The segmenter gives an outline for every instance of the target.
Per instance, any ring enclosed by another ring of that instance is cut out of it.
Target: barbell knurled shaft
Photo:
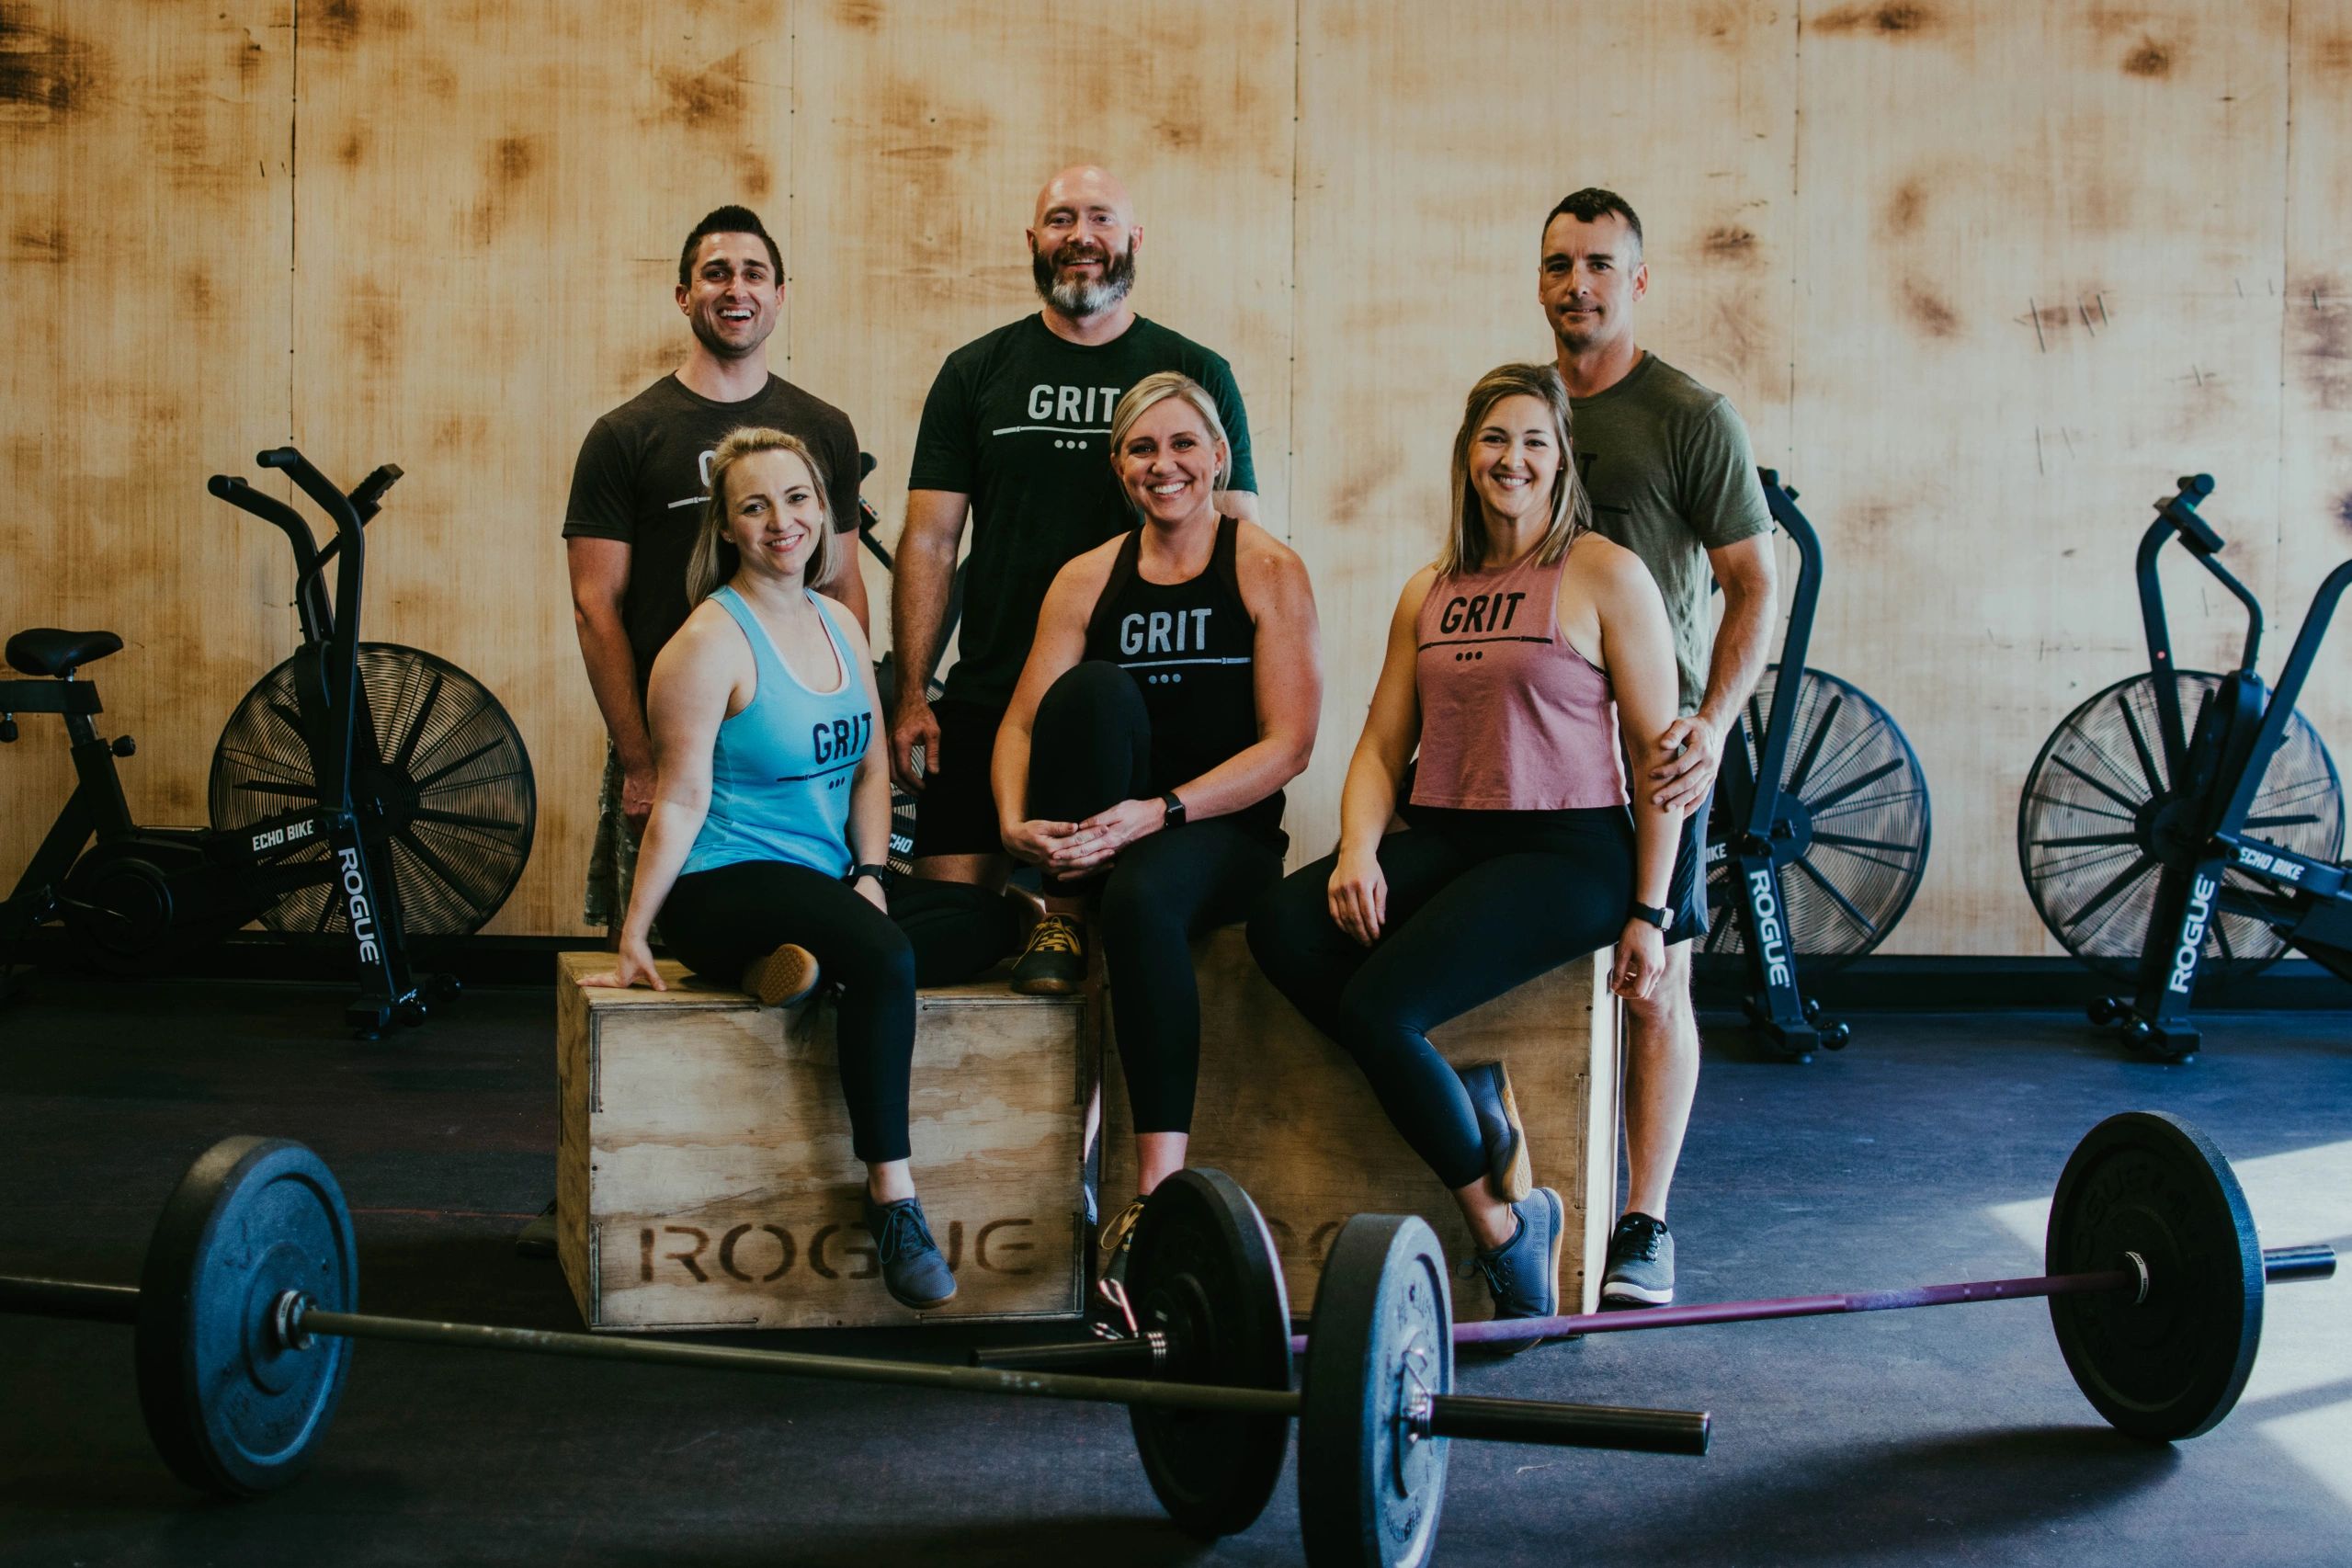
[[[29,1277],[0,1276],[0,1312],[133,1324],[138,1319],[140,1292],[136,1287]]]
[[[1042,1373],[649,1340],[608,1338],[574,1333],[352,1313],[305,1307],[295,1317],[299,1331],[317,1335],[739,1371],[1124,1405],[1142,1405],[1291,1416],[1299,1413],[1296,1392]]]
[[[1429,1421],[1429,1435],[1464,1439],[1542,1444],[1702,1457],[1708,1452],[1712,1417],[1704,1412],[1571,1404],[1450,1394],[1432,1396]]]

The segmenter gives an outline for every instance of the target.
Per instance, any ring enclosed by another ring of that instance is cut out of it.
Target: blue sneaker
[[[1620,1217],[1609,1238],[1607,1267],[1600,1294],[1602,1310],[1609,1311],[1671,1305],[1675,1295],[1675,1244],[1665,1221],[1634,1210]]]
[[[1500,1247],[1472,1254],[1469,1267],[1484,1278],[1498,1319],[1550,1317],[1559,1312],[1559,1264],[1564,1229],[1564,1208],[1556,1190],[1539,1186],[1524,1199],[1511,1207],[1519,1222],[1515,1235]],[[1517,1355],[1541,1344],[1540,1335],[1520,1341],[1494,1341],[1488,1348],[1497,1355]]]
[[[919,1200],[914,1198],[878,1205],[869,1196],[865,1201],[865,1225],[873,1239],[885,1289],[900,1303],[915,1310],[927,1310],[943,1304],[956,1294],[956,1281],[928,1229]]]

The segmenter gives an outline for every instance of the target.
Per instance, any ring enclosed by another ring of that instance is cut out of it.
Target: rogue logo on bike
[[[1752,909],[1756,921],[1761,955],[1766,966],[1768,984],[1786,985],[1790,981],[1785,934],[1767,871],[1759,869],[1749,873],[1748,885]]]
[[[371,911],[365,896],[365,885],[359,870],[358,851],[351,848],[338,849],[343,891],[347,898],[353,933],[362,961],[376,962],[379,958]]]
[[[2218,890],[2218,883],[2211,878],[2199,876],[2195,881],[2186,919],[2183,924],[2168,989],[2184,996],[2189,994],[2199,950],[2211,914],[2211,903]]]

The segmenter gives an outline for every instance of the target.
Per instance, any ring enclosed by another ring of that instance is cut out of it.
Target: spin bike
[[[1773,469],[1758,472],[1771,516],[1797,550],[1800,563],[1782,649],[1725,740],[1706,847],[1710,926],[1702,949],[1710,957],[1744,959],[1744,1011],[1759,1038],[1785,1058],[1808,1062],[1814,1048],[1843,1049],[1850,1026],[1823,1018],[1820,1001],[1803,991],[1800,964],[1818,977],[1874,950],[1906,910],[1924,873],[1931,826],[1926,781],[1907,739],[1890,716],[1858,687],[1806,664],[1824,559],[1817,534]]]
[[[2340,783],[2324,742],[2294,709],[2338,603],[2352,582],[2352,560],[2337,566],[2323,582],[2272,691],[2255,673],[2265,618],[2256,597],[2216,559],[2225,543],[2197,509],[2215,486],[2210,475],[2182,477],[2139,542],[2135,573],[2151,669],[2106,688],[2068,715],[2037,757],[2021,799],[2017,835],[2021,866],[2037,910],[2052,935],[2093,969],[2131,982],[2132,994],[2099,997],[2087,1009],[2094,1024],[2121,1024],[2128,1045],[2160,1061],[2188,1062],[2201,1042],[2189,1008],[2202,975],[2250,976],[2294,948],[2335,974],[2352,981],[2352,875],[2339,863],[2345,824]],[[2175,668],[2157,567],[2163,546],[2175,540],[2246,610],[2247,629],[2238,668],[2221,676]]]
[[[486,903],[476,928],[511,889],[528,850],[535,801],[518,733],[485,692],[492,714],[466,698],[471,677],[417,651],[358,642],[366,525],[403,471],[387,463],[346,495],[290,446],[259,453],[262,467],[282,471],[332,519],[335,536],[323,550],[300,512],[237,478],[212,476],[209,493],[280,529],[294,553],[301,648],[254,687],[232,719],[213,758],[210,827],[145,827],[132,821],[114,764],[136,750],[129,736],[100,740],[93,722],[101,701],[82,669],[123,647],[116,633],[34,629],[8,640],[6,662],[28,679],[0,682],[0,743],[17,739],[17,713],[56,713],[63,717],[78,782],[0,912],[0,946],[16,950],[37,926],[61,922],[69,956],[102,971],[135,973],[259,921],[269,927],[345,935],[360,976],[345,1017],[366,1039],[395,1024],[420,1025],[456,983],[413,973],[407,949],[420,906],[428,926],[446,925],[449,905]],[[518,822],[510,804],[483,815],[484,795],[523,802]],[[472,847],[461,853],[431,835],[451,832]],[[324,581],[330,562],[337,574],[331,606]]]

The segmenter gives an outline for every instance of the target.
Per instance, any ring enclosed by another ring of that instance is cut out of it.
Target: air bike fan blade
[[[2154,828],[2172,794],[2152,674],[2142,673],[2114,684],[2084,702],[2060,724],[2033,765],[2021,799],[2017,832],[2021,868],[2037,912],[2058,941],[2090,968],[2124,983],[2133,982],[2147,937],[2161,870]],[[2324,744],[2299,711],[2291,716],[2251,807],[2244,829],[2264,840],[2320,860],[2335,860],[2342,846],[2344,818],[2340,781]],[[2280,957],[2285,945],[2269,925],[2225,907],[2208,926],[2199,973],[2214,979],[2241,978],[2258,971]],[[2210,672],[2176,671],[2181,712],[2188,733],[2221,680]],[[2262,892],[2264,885],[2229,870],[2224,887]]]
[[[407,646],[369,642],[358,648],[358,666],[374,731],[373,745],[360,736],[354,752],[354,801],[381,802],[393,880],[410,937],[474,933],[495,913],[518,881],[532,843],[537,793],[527,752],[513,721],[494,697],[465,672],[436,656]],[[319,786],[299,728],[292,659],[266,674],[236,707],[217,745],[210,780],[210,815],[216,828],[243,827],[319,800]],[[274,931],[340,932],[347,918],[341,900],[332,897],[325,842],[317,839],[278,861],[292,886],[258,919]],[[301,877],[305,863],[316,863],[316,878]]]
[[[1926,778],[1907,740],[1889,715],[1867,694],[1833,674],[1807,668],[1799,687],[1780,780],[1801,849],[1778,869],[1790,942],[1810,981],[1870,952],[1901,918],[1919,886],[1929,846],[1931,821]],[[1740,954],[1745,948],[1733,908],[1732,867],[1721,860],[1708,870],[1709,930],[1703,941],[1709,954]],[[1752,769],[1779,672],[1768,668],[1749,703],[1743,730]]]

